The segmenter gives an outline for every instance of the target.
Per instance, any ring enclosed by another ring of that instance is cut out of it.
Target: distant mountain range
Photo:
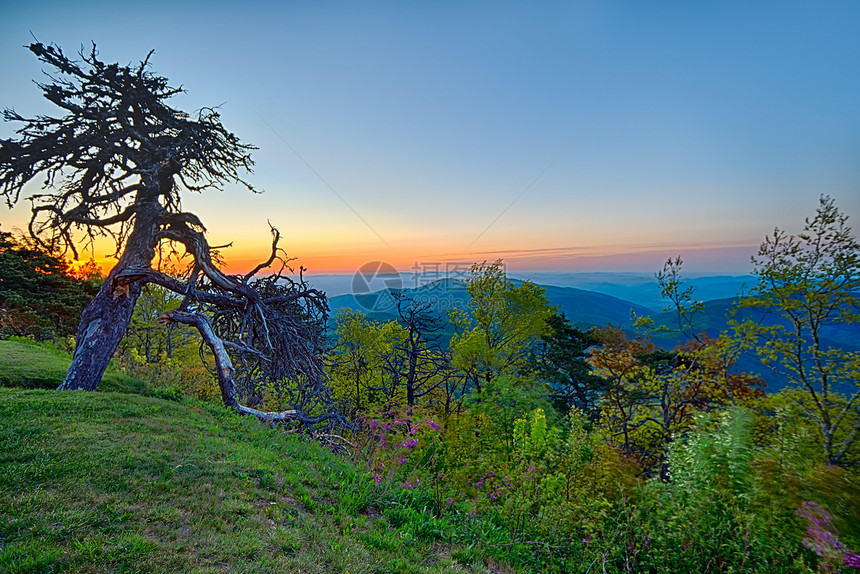
[[[573,324],[584,328],[609,324],[625,327],[630,325],[632,311],[639,315],[652,315],[652,310],[644,306],[606,294],[582,289],[545,285],[547,298],[563,312]],[[413,289],[406,289],[410,298],[431,304],[431,310],[439,316],[444,316],[447,311],[453,308],[467,309],[471,298],[463,282],[458,280],[441,280]],[[390,320],[396,318],[396,309],[388,290],[384,289],[376,292],[357,294],[349,293],[328,298],[332,314],[343,308],[358,310],[378,320]]]
[[[668,331],[653,335],[654,342],[671,349],[681,341],[675,313],[659,311],[663,306],[656,281],[645,274],[594,274],[551,274],[531,274],[530,280],[551,278],[560,281],[574,282],[592,289],[543,283],[547,297],[576,326],[583,328],[610,324],[627,329],[632,329],[632,312],[639,316],[651,316],[657,325],[666,327]],[[372,291],[373,284],[353,281],[353,276],[327,276],[327,280],[319,282],[313,277],[310,284],[325,289],[322,285],[356,288],[357,293],[348,292],[328,297],[333,319],[339,309],[360,310],[369,317],[381,321],[397,320],[397,312],[390,292],[405,290],[410,298],[430,304],[431,312],[444,319],[447,311],[453,308],[467,309],[471,299],[463,282],[458,280],[441,280],[411,288],[400,288],[405,282],[402,277],[387,277],[382,283],[390,287]],[[708,294],[723,295],[704,302],[704,311],[696,316],[694,327],[696,332],[715,337],[729,328],[730,315],[738,299],[737,295],[753,285],[753,276],[716,276],[695,278],[688,281],[696,288],[694,295],[701,301]],[[824,345],[847,350],[860,350],[860,326],[854,325],[827,326],[822,332]],[[787,382],[763,366],[753,354],[740,358],[738,369],[761,374],[768,382],[770,391],[778,390]],[[743,309],[736,314],[737,319],[750,319],[768,325],[780,322],[775,315],[752,309]],[[445,329],[441,337],[450,336],[450,329]],[[616,294],[628,294],[626,298]]]
[[[538,284],[577,288],[602,293],[633,302],[648,308],[653,312],[659,312],[666,306],[660,294],[660,289],[653,273],[573,273],[546,272],[542,273],[517,274],[513,277],[530,280]],[[697,298],[703,301],[735,297],[749,290],[755,283],[755,277],[750,275],[734,276],[720,275],[685,278],[685,283],[693,287]]]
[[[637,273],[594,272],[588,273],[544,272],[510,274],[511,279],[528,280],[549,287],[571,288],[604,294],[648,309],[653,313],[661,311],[664,305],[654,274]],[[748,290],[755,282],[755,278],[749,275],[733,276],[720,275],[695,277],[690,278],[685,281],[694,287],[698,299],[705,301],[735,297]],[[357,287],[364,287],[363,277],[355,275],[315,275],[307,277],[313,286],[324,291],[331,297],[354,293]],[[416,288],[428,283],[419,276],[407,273],[402,273],[395,276],[381,276],[375,281],[378,285],[371,285],[371,290],[381,289],[394,283],[401,288]]]

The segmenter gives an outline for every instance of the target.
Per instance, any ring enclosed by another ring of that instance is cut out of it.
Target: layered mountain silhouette
[[[628,285],[615,285],[615,292],[627,290],[637,295],[638,301],[647,300],[651,305],[645,305],[605,293],[580,288],[551,285],[545,285],[547,298],[565,315],[572,324],[583,329],[611,325],[632,331],[633,316],[650,316],[662,330],[652,334],[652,341],[667,349],[671,349],[684,341],[675,312],[655,310],[660,300],[647,293],[657,287],[653,281],[636,282],[636,277],[630,277]],[[337,312],[342,309],[358,310],[374,320],[387,321],[398,319],[394,293],[402,293],[408,298],[429,304],[429,311],[443,320],[452,308],[468,309],[471,298],[466,289],[465,282],[448,278],[412,288],[382,290],[338,295],[329,299],[333,323]],[[724,297],[704,302],[704,310],[695,316],[694,329],[696,333],[715,337],[729,329],[731,320],[741,321],[749,319],[764,325],[787,324],[776,314],[763,309],[737,308],[738,297]],[[823,346],[852,351],[860,350],[860,325],[827,325],[822,331]],[[769,391],[775,391],[789,383],[786,379],[762,364],[753,353],[740,357],[737,366],[738,370],[760,374],[767,382]],[[740,284],[747,278],[727,277],[700,278],[697,282],[704,292],[720,293]],[[443,338],[451,334],[447,328],[442,334]],[[516,279],[510,279],[515,283],[521,283]]]

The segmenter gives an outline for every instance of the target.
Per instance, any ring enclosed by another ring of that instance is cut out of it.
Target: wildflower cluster
[[[474,487],[480,492],[484,492],[490,500],[495,501],[500,499],[505,491],[509,491],[513,486],[512,481],[506,476],[498,476],[495,471],[491,471],[487,474],[481,475],[479,479],[474,482]]]
[[[846,565],[852,568],[860,568],[860,555],[847,550],[844,545],[839,539],[839,533],[832,523],[833,517],[825,508],[815,502],[805,501],[797,511],[797,515],[806,519],[808,523],[803,545],[816,553],[821,559],[819,566],[819,572],[830,573],[841,572],[840,565]]]
[[[413,467],[421,457],[432,436],[441,429],[440,425],[428,416],[424,416],[415,409],[388,409],[366,419],[364,425],[372,448],[369,457],[369,464],[375,483],[380,484],[386,480],[393,480],[396,474],[404,474],[404,467],[408,466]],[[404,489],[411,490],[422,485],[418,476],[410,476],[399,485]]]

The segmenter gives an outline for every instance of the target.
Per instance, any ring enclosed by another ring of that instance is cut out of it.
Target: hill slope
[[[36,343],[25,340],[16,341],[10,340],[0,340],[0,387],[13,387],[55,389],[61,384],[71,363],[70,355],[47,344]],[[124,390],[139,392],[144,388],[145,383],[130,377],[109,367],[99,387],[99,391]]]
[[[191,406],[129,394],[64,392],[0,388],[0,572],[354,572],[461,572],[449,555],[432,543],[415,542],[389,526],[370,506],[373,482],[317,443],[263,427],[257,421],[239,417],[222,409]]]

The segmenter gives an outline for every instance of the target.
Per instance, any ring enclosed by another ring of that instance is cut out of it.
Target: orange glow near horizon
[[[732,243],[658,244],[566,247],[560,248],[476,250],[431,249],[424,243],[419,250],[358,247],[325,249],[309,244],[289,253],[297,258],[289,263],[296,271],[301,265],[310,274],[351,274],[369,261],[386,261],[401,272],[407,272],[436,265],[466,267],[475,262],[503,260],[510,271],[657,271],[667,258],[681,255],[689,266],[704,270],[712,266],[716,272],[746,273],[750,256],[755,253],[758,243],[748,241]],[[262,247],[256,250],[244,249],[224,253],[227,273],[245,273],[264,259],[253,255],[267,253]]]
[[[400,241],[391,247],[371,242],[351,241],[329,236],[319,241],[307,237],[300,240],[282,240],[281,245],[292,259],[288,263],[296,273],[302,266],[308,275],[335,274],[352,274],[364,264],[373,261],[384,261],[402,272],[454,266],[462,270],[475,262],[503,259],[508,270],[515,272],[548,271],[570,272],[591,271],[657,271],[668,257],[683,256],[688,269],[704,272],[743,274],[749,271],[749,257],[756,252],[758,244],[753,241],[688,243],[676,242],[642,244],[588,245],[572,247],[557,247],[463,249],[453,241],[433,241],[428,238],[421,241]],[[272,244],[260,239],[247,237],[220,251],[225,273],[243,275],[268,258]],[[73,270],[94,259],[106,276],[117,260],[110,256],[116,250],[110,241],[103,239],[96,242],[92,249],[79,253],[79,261],[71,261]],[[510,237],[505,243],[535,244],[538,240],[519,242]]]

